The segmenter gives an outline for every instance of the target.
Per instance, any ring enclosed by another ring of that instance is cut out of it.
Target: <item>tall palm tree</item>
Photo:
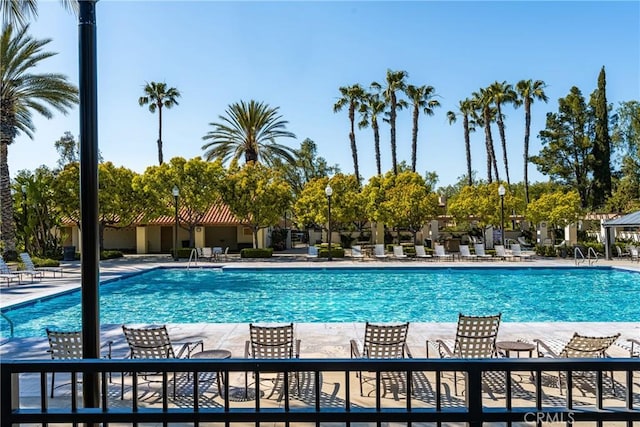
[[[217,122],[208,123],[215,128],[204,136],[203,140],[210,141],[202,146],[207,160],[219,158],[224,162],[230,159],[235,165],[243,155],[246,163],[253,162],[263,162],[269,166],[273,166],[275,160],[280,159],[291,164],[295,164],[295,150],[275,142],[277,138],[295,138],[294,134],[286,130],[287,121],[283,120],[278,107],[273,108],[267,104],[252,100],[247,103],[241,101],[230,105],[226,111],[226,116],[219,116],[222,122]]]
[[[358,163],[357,148],[355,134],[355,114],[356,110],[359,110],[366,97],[366,92],[360,84],[354,84],[354,85],[339,88],[342,97],[335,103],[333,108],[334,112],[339,112],[346,106],[348,106],[348,115],[350,123],[350,131],[349,136],[352,155],[354,166],[354,172],[357,182],[360,183],[359,167]]]
[[[379,116],[384,113],[386,105],[384,101],[380,97],[380,93],[368,93],[361,105],[361,120],[358,127],[362,128],[367,127],[370,122],[374,135],[374,146],[376,161],[377,172],[378,176],[382,176],[381,165],[380,142],[378,119]]]
[[[400,110],[406,106],[406,101],[402,100],[398,100],[396,93],[406,91],[406,84],[405,80],[408,76],[407,71],[397,71],[387,70],[386,79],[386,86],[384,87],[380,84],[376,82],[371,82],[371,87],[382,91],[383,96],[389,109],[390,137],[392,159],[392,163],[394,174],[398,173],[396,149],[396,126],[397,110]]]
[[[11,24],[20,28],[26,26],[28,23],[30,17],[37,18],[38,13],[37,0],[0,0],[0,12],[2,16],[3,24]],[[77,15],[79,8],[78,0],[61,0],[61,3],[66,9],[71,10]]]
[[[516,85],[516,89],[520,99],[520,103],[524,104],[525,116],[524,152],[524,172],[525,194],[525,200],[528,205],[529,201],[528,170],[529,157],[528,155],[529,149],[530,128],[531,120],[531,105],[536,100],[547,102],[548,98],[544,91],[546,85],[544,81],[538,80],[534,81],[530,79],[528,80],[521,80]]]
[[[517,105],[518,101],[518,97],[512,85],[507,83],[506,81],[500,82],[497,81],[492,84],[488,88],[491,99],[496,107],[497,117],[496,116],[500,136],[503,154],[503,160],[505,167],[505,173],[508,186],[510,186],[510,180],[508,164],[507,147],[506,143],[505,128],[501,106],[508,103],[515,104]]]
[[[139,98],[138,102],[140,106],[149,105],[149,111],[154,114],[157,109],[158,111],[159,122],[158,129],[159,133],[157,143],[159,164],[163,165],[162,136],[162,109],[164,107],[169,109],[175,105],[179,105],[177,98],[181,96],[179,92],[175,87],[167,88],[166,83],[151,82],[146,84],[144,89],[145,95]]]
[[[15,257],[16,232],[15,228],[8,162],[8,147],[21,132],[33,139],[35,129],[32,119],[33,111],[47,118],[53,117],[52,108],[64,114],[79,101],[77,88],[68,82],[66,76],[53,73],[31,73],[42,61],[55,55],[55,53],[44,51],[44,47],[51,41],[50,39],[36,40],[27,34],[28,26],[23,27],[14,34],[12,25],[5,25],[0,40],[0,169],[1,234],[5,253],[11,260]]]
[[[489,90],[485,88],[481,88],[478,92],[473,92],[474,104],[479,114],[476,119],[479,125],[483,126],[485,130],[485,142],[487,153],[487,173],[488,183],[493,183],[492,166],[494,171],[496,181],[500,181],[499,174],[491,130],[491,124],[495,118],[496,112],[494,108],[492,108],[492,99]]]
[[[436,96],[434,87],[425,85],[421,86],[408,85],[405,92],[413,108],[413,113],[412,117],[413,121],[412,138],[412,172],[416,172],[417,150],[418,122],[421,107],[424,114],[430,116],[434,115],[436,107],[440,107],[439,101],[433,98]]]
[[[469,186],[473,185],[471,154],[470,141],[470,132],[475,132],[475,121],[473,118],[475,107],[472,99],[467,98],[460,101],[458,107],[459,113],[463,118],[463,123],[465,146],[467,166],[467,182]],[[448,111],[447,116],[450,124],[456,123],[457,118],[457,114],[452,111]]]

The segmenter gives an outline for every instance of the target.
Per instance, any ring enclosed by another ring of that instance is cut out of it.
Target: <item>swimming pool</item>
[[[514,322],[547,321],[608,321],[634,322],[640,320],[640,305],[636,303],[640,290],[640,273],[608,268],[421,268],[243,269],[158,269],[106,283],[101,286],[101,324],[139,323],[200,323],[297,322],[388,322],[401,321],[424,322],[455,322],[460,311],[466,314],[484,314],[502,312],[504,320]],[[8,308],[2,311],[15,324],[14,337],[43,336],[45,328],[71,329],[80,327],[80,291],[75,291],[39,301]],[[3,338],[7,336],[7,321],[1,321]]]

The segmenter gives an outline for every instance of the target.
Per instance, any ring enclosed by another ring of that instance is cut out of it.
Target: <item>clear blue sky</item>
[[[253,99],[277,106],[297,140],[279,141],[296,148],[307,137],[317,142],[319,154],[346,173],[354,172],[349,146],[347,112],[333,113],[333,106],[339,95],[338,87],[359,83],[366,87],[373,81],[383,82],[387,69],[408,71],[408,83],[434,85],[442,105],[432,117],[420,118],[418,172],[436,171],[442,185],[452,184],[466,171],[462,124],[449,125],[445,114],[471,93],[498,80],[513,83],[528,78],[546,81],[549,104],[533,104],[531,155],[541,148],[538,136],[548,111],[557,111],[557,99],[566,96],[574,84],[587,96],[595,89],[600,68],[606,66],[608,100],[613,103],[640,98],[640,2],[453,2],[312,2],[120,1],[100,0],[97,5],[99,147],[104,159],[140,172],[157,162],[157,115],[138,105],[146,81],[163,81],[181,91],[180,105],[165,111],[163,131],[164,158],[202,156],[202,138],[230,103]],[[58,1],[39,1],[39,19],[30,28],[36,38],[53,38],[47,48],[60,54],[46,61],[40,70],[65,73],[76,85],[78,80],[78,28],[76,18],[62,8]],[[35,117],[37,129],[33,142],[23,135],[8,149],[11,176],[21,169],[32,170],[42,164],[54,167],[58,157],[52,145],[67,130],[78,136],[78,108],[66,116],[58,114],[51,120]],[[523,110],[506,107],[507,142],[512,181],[522,180]],[[368,128],[356,132],[361,174],[367,179],[375,173],[372,130]],[[411,114],[404,110],[398,117],[398,159],[410,162]],[[472,160],[479,177],[486,178],[484,136],[482,131],[472,134]],[[391,168],[388,125],[381,125],[383,171]],[[530,176],[533,181],[546,179],[530,166]],[[497,128],[493,135],[499,148]]]

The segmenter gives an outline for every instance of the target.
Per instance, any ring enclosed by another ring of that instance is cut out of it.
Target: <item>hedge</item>
[[[245,248],[240,251],[241,258],[268,258],[272,257],[273,248],[256,248],[258,249],[250,248]]]
[[[344,258],[345,254],[345,250],[344,249],[339,247],[334,249],[333,245],[331,250],[332,258]],[[321,258],[328,258],[329,252],[328,248],[322,248],[319,250],[318,257]]]

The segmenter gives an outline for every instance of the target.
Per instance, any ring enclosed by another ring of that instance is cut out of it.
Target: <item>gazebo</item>
[[[605,258],[610,261],[611,257],[611,250],[609,242],[612,242],[611,235],[611,229],[615,228],[626,227],[635,227],[640,228],[640,210],[602,223],[605,231]]]

